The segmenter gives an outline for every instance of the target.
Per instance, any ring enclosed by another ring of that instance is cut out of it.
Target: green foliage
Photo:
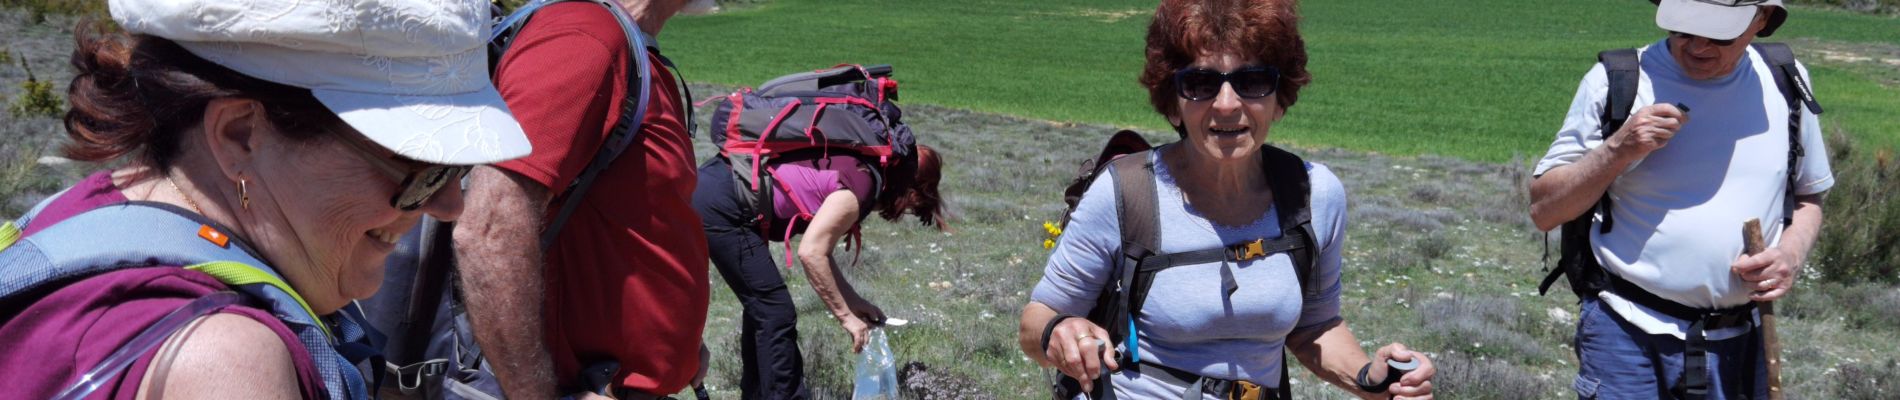
[[[1548,147],[1580,80],[1599,50],[1646,45],[1664,36],[1654,24],[1654,7],[1641,1],[1468,0],[1456,3],[1341,0],[1300,2],[1301,24],[1314,77],[1285,122],[1274,126],[1275,141],[1405,155],[1436,154],[1498,162]],[[845,62],[894,64],[908,101],[1060,121],[1100,123],[1166,132],[1165,120],[1153,112],[1135,78],[1143,63],[1142,42],[1155,3],[1151,0],[950,1],[776,0],[770,5],[704,16],[682,16],[669,23],[664,38],[668,53],[690,79],[750,86],[782,74]],[[1875,143],[1900,144],[1900,120],[1889,117],[1900,105],[1892,87],[1809,60],[1816,91],[1828,107],[1827,123],[1841,125]],[[1817,38],[1848,43],[1896,43],[1894,18],[1800,7],[1774,41]]]
[[[1822,208],[1825,215],[1822,233],[1810,261],[1824,279],[1837,282],[1867,282],[1900,283],[1900,187],[1893,183],[1900,178],[1900,160],[1896,160],[1893,148],[1861,145],[1838,131],[1829,137],[1829,151],[1836,182]]]
[[[56,117],[62,115],[64,111],[65,103],[54,91],[54,83],[36,79],[26,60],[22,58],[20,64],[28,79],[21,83],[22,93],[20,98],[9,107],[11,114],[17,118],[44,117]]]
[[[1843,9],[1858,12],[1874,14],[1884,14],[1889,15],[1900,14],[1900,0],[1791,0],[1787,3],[1802,5],[1810,5]]]
[[[30,21],[36,24],[44,21],[48,14],[104,17],[108,15],[106,1],[102,0],[0,0],[0,8],[9,8],[24,9],[30,12]]]

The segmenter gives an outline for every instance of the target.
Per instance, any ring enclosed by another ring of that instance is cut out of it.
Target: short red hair
[[[879,197],[878,212],[883,219],[896,221],[906,214],[915,215],[923,225],[935,227],[941,231],[947,231],[947,214],[939,187],[942,175],[943,160],[934,148],[919,144],[914,162],[902,162],[889,171],[884,192]]]
[[[1293,0],[1164,0],[1159,6],[1149,27],[1146,43],[1146,63],[1138,81],[1149,90],[1151,103],[1157,112],[1169,116],[1178,115],[1177,104],[1178,92],[1172,79],[1175,71],[1193,64],[1198,57],[1211,54],[1230,54],[1279,69],[1281,75],[1276,93],[1281,108],[1290,108],[1296,101],[1299,90],[1312,80],[1306,69],[1307,55],[1297,27],[1298,17]]]

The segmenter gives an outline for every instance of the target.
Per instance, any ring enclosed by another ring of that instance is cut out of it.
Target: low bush
[[[1821,235],[1809,261],[1814,273],[1824,280],[1835,282],[1861,282],[1900,283],[1900,188],[1893,183],[1900,175],[1900,162],[1895,161],[1893,148],[1860,147],[1844,133],[1837,131],[1828,136],[1830,160],[1836,182],[1822,208],[1825,216]]]

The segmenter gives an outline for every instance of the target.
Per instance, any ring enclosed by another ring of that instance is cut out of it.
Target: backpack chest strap
[[[1237,262],[1261,259],[1273,254],[1293,252],[1307,249],[1307,240],[1301,237],[1303,232],[1299,230],[1290,230],[1286,234],[1274,239],[1257,239],[1224,247],[1182,252],[1155,254],[1140,260],[1137,273],[1151,273],[1179,266],[1204,264],[1218,262]]]

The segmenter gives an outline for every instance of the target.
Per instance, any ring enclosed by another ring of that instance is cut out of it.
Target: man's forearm
[[[1794,254],[1802,262],[1796,265],[1797,270],[1803,267],[1806,259],[1819,235],[1822,224],[1823,214],[1821,207],[1826,192],[1809,195],[1797,196],[1793,217],[1793,223],[1785,227],[1778,242],[1777,246],[1781,251]]]
[[[1540,230],[1551,230],[1589,210],[1622,172],[1634,162],[1634,158],[1621,156],[1608,145],[1602,145],[1589,151],[1575,163],[1549,170],[1531,183],[1531,214],[1533,221]]]
[[[472,175],[466,210],[454,233],[457,257],[468,315],[478,343],[508,398],[517,399],[551,399],[558,395],[551,361],[543,339],[543,306],[544,302],[543,261],[539,240],[546,201],[546,190],[535,183],[492,168],[480,167]]]

